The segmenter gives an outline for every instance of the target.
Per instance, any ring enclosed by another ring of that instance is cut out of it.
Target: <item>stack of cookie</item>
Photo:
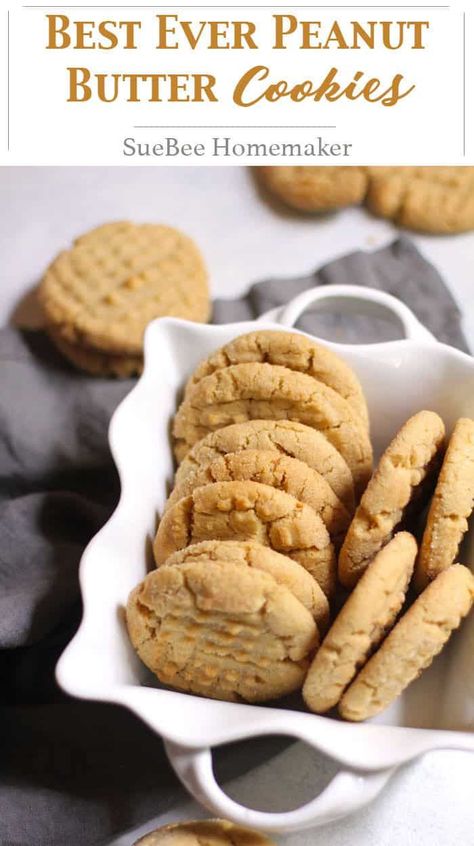
[[[61,253],[48,268],[40,286],[39,294],[51,338],[62,353],[78,368],[97,375],[131,376],[141,372],[143,365],[143,337],[146,326],[154,317],[171,316],[202,322],[208,320],[210,308],[206,269],[202,257],[192,240],[175,229],[161,225],[115,222],[96,228],[76,240],[72,248]]]
[[[474,499],[474,421],[458,422],[439,473],[444,446],[444,424],[436,413],[422,410],[405,424],[384,453],[373,475],[367,409],[361,386],[352,370],[336,355],[301,334],[273,331],[259,331],[236,338],[201,364],[189,380],[173,424],[174,446],[179,468],[154,541],[156,569],[132,592],[126,613],[130,637],[141,659],[164,683],[181,690],[227,700],[261,702],[301,689],[310,709],[321,713],[339,704],[340,714],[351,720],[364,719],[386,706],[432,659],[470,609],[474,598],[474,577],[463,565],[453,565]],[[395,533],[407,517],[421,511],[439,475],[416,568],[416,583],[423,592],[401,618],[419,551],[414,537],[406,532]],[[328,632],[329,621],[344,592],[347,600]]]
[[[313,654],[328,626],[337,586],[337,556],[353,514],[356,502],[371,474],[372,458],[367,409],[361,385],[350,367],[335,354],[300,334],[274,331],[258,331],[237,338],[204,361],[190,377],[173,424],[175,453],[180,466],[153,545],[157,568],[133,594],[128,607],[129,632],[141,657],[162,681],[177,688],[226,699],[269,700],[301,688]]]
[[[444,446],[445,424],[435,412],[421,411],[407,421],[384,452],[356,510],[339,555],[339,578],[346,587],[354,589],[333,624],[314,659],[303,688],[304,699],[311,710],[322,713],[337,705],[342,717],[356,721],[372,717],[384,709],[430,664],[474,604],[474,576],[467,567],[454,563],[474,505],[474,420],[462,419],[456,423],[440,469]],[[435,485],[419,551],[415,538],[407,532],[394,533],[410,513],[421,508]],[[411,583],[419,595],[400,617]]]
[[[417,167],[413,166],[395,167],[324,167],[312,166],[276,167],[260,167],[259,172],[266,187],[285,204],[299,211],[321,213],[364,203],[374,214],[394,221],[397,225],[425,232],[446,234],[466,231],[474,228],[474,167]]]

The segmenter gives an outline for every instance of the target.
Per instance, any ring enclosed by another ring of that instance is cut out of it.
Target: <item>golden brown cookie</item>
[[[392,220],[398,225],[417,230],[442,234],[466,231],[474,229],[474,168],[465,166],[417,167],[413,166],[393,167],[264,167],[259,169],[261,178],[270,191],[288,205],[301,211],[326,211],[364,202],[373,213]]]
[[[216,820],[218,819],[181,822],[167,825],[153,831],[136,841],[135,846],[276,846],[271,840],[259,832],[239,826],[225,820]]]
[[[303,462],[271,451],[259,450],[243,450],[239,452],[220,456],[210,463],[199,467],[194,473],[188,475],[181,485],[176,486],[169,499],[166,508],[171,506],[184,496],[188,496],[196,488],[211,483],[223,481],[253,481],[262,483],[282,490],[311,507],[322,519],[335,545],[339,547],[350,520],[350,515],[323,477]]]
[[[173,228],[160,225],[117,222],[99,227],[77,239],[70,250],[61,253],[48,268],[40,286],[40,298],[48,323],[65,343],[128,357],[141,355],[144,330],[151,319],[167,315],[201,321],[207,320],[209,315],[209,300],[206,271],[201,255],[192,240]]]
[[[194,444],[210,432],[234,423],[252,419],[284,419],[295,420],[323,432],[326,437],[339,451],[351,469],[356,490],[359,494],[365,487],[370,476],[372,464],[372,449],[367,430],[347,402],[332,389],[304,373],[295,372],[284,367],[262,363],[250,363],[229,366],[202,379],[182,403],[177,412],[173,425],[176,458],[180,461]]]
[[[474,229],[474,167],[369,167],[369,188],[367,196],[367,205],[375,214],[392,219],[400,226],[433,233],[453,233]]]
[[[310,572],[327,595],[333,592],[335,585],[335,553],[327,531],[320,517],[308,506],[280,490],[255,482],[230,481],[214,483],[194,490],[191,495],[180,500],[165,513],[160,523],[154,544],[155,561],[160,566],[176,551],[197,542],[204,540],[253,540],[288,555],[301,564]]]
[[[440,652],[452,633],[471,609],[474,601],[474,576],[464,565],[456,564],[441,573],[423,592],[390,632],[380,648],[367,663],[343,696],[339,704],[339,713],[347,720],[360,721],[374,716],[387,707],[426,668],[431,664],[434,657]]]
[[[238,337],[218,350],[199,365],[190,378],[186,386],[185,395],[188,395],[200,380],[223,368],[236,364],[255,362],[273,364],[310,375],[343,396],[367,426],[369,421],[367,406],[360,382],[354,372],[345,361],[333,352],[304,335],[292,332],[271,330],[259,330]]]
[[[308,657],[318,644],[317,626],[311,614],[286,587],[280,585],[267,573],[234,562],[199,560],[161,568],[150,573],[130,596],[127,607],[127,622],[130,639],[140,658],[162,683],[184,691],[230,701],[262,702],[280,697],[301,687],[307,667]]]
[[[163,566],[174,565],[197,560],[227,561],[249,566],[269,573],[277,583],[286,586],[310,612],[316,621],[319,632],[325,632],[329,622],[329,603],[323,591],[308,571],[292,559],[256,542],[246,541],[226,541],[208,540],[184,548],[171,555]]]
[[[335,706],[361,666],[365,663],[371,651],[378,646],[385,634],[393,625],[403,605],[413,571],[417,548],[415,539],[408,533],[400,532],[374,557],[332,625],[316,655],[309,670],[303,689],[303,697],[310,710],[321,714]]]
[[[196,444],[183,459],[176,472],[175,483],[176,487],[182,485],[189,474],[194,473],[200,466],[209,464],[219,457],[249,449],[273,451],[302,461],[317,472],[325,479],[348,510],[352,512],[354,507],[354,492],[352,475],[348,466],[340,454],[324,435],[316,430],[295,421],[283,420],[253,420],[247,422],[234,424],[212,432]]]
[[[340,166],[336,167],[300,166],[270,166],[258,168],[260,177],[267,188],[287,205],[298,210],[308,212],[324,212],[355,204],[360,204],[364,199],[367,188],[367,174],[365,168]]]
[[[421,590],[432,579],[453,563],[456,559],[461,541],[468,528],[468,521],[474,506],[474,420],[467,418],[460,418],[456,424],[449,442],[430,507],[423,537],[416,569],[416,584]]]
[[[389,540],[402,519],[406,508],[419,487],[433,468],[439,458],[444,440],[444,424],[440,417],[432,411],[421,411],[406,422],[386,449],[362,497],[339,554],[339,579],[348,589],[354,585],[373,557]]]
[[[53,327],[48,327],[48,333],[60,352],[77,368],[97,376],[113,376],[125,378],[139,375],[143,369],[143,356],[128,356],[116,354],[103,353],[98,350],[65,341]]]

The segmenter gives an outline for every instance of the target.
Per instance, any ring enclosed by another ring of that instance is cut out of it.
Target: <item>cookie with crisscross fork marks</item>
[[[174,228],[161,225],[117,222],[104,225],[78,238],[70,249],[59,254],[47,270],[40,287],[40,297],[48,322],[56,336],[67,345],[122,356],[136,356],[142,353],[143,336],[146,325],[156,317],[171,316],[206,322],[209,315],[209,300],[206,269],[202,257],[192,240]]]
[[[149,574],[130,596],[127,608],[127,621],[130,638],[142,661],[163,683],[181,690],[223,700],[259,702],[276,698],[300,688],[307,668],[308,658],[318,643],[317,626],[311,614],[286,587],[280,585],[267,573],[235,562],[198,560],[164,567]]]

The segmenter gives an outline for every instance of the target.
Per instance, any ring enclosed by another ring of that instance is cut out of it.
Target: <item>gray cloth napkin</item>
[[[185,797],[165,758],[161,741],[132,715],[117,707],[68,700],[54,683],[54,664],[79,623],[81,612],[77,568],[85,544],[109,516],[118,498],[118,482],[106,442],[109,416],[134,382],[92,378],[74,371],[59,356],[43,333],[0,331],[0,845],[5,846],[92,846],[176,806]],[[359,252],[336,260],[308,277],[267,281],[256,284],[242,300],[216,300],[213,320],[220,323],[251,318],[313,285],[341,283],[368,285],[391,292],[405,301],[438,338],[466,350],[457,306],[435,270],[405,237],[374,253]],[[393,327],[362,318],[307,313],[301,327],[320,335],[334,337],[384,339],[393,335]],[[224,783],[282,749],[283,741],[268,739],[235,746],[232,753],[217,753],[216,765]]]

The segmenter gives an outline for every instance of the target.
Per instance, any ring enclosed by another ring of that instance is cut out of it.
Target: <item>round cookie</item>
[[[303,688],[303,698],[311,711],[322,713],[335,706],[361,666],[365,663],[370,653],[380,642],[386,633],[393,625],[403,605],[413,571],[417,548],[416,540],[409,534],[402,531],[394,537],[376,556],[366,570],[330,628],[310,667]]]
[[[124,378],[140,375],[143,369],[143,356],[128,356],[116,354],[102,353],[98,350],[65,341],[53,327],[48,327],[48,333],[59,351],[76,367],[93,375],[106,377],[113,376]]]
[[[194,490],[191,495],[180,500],[164,514],[160,522],[154,543],[154,552],[157,565],[161,565],[176,551],[197,542],[204,540],[253,540],[285,554],[302,564],[312,574],[327,596],[331,595],[335,587],[335,553],[327,531],[320,517],[309,507],[284,492],[260,483],[232,481],[214,483]]]
[[[369,422],[367,404],[359,381],[354,372],[343,359],[327,348],[315,342],[305,335],[292,332],[269,330],[259,330],[238,337],[218,350],[200,364],[188,381],[185,391],[185,395],[189,394],[201,379],[223,368],[236,364],[255,362],[277,365],[309,375],[331,388],[345,398],[367,427]]]
[[[336,167],[298,166],[291,167],[269,166],[258,169],[262,180],[269,190],[287,205],[300,211],[311,212],[324,212],[363,202],[367,188],[367,175],[364,167]]]
[[[439,456],[444,440],[444,423],[436,413],[429,411],[421,411],[412,417],[404,424],[383,454],[375,471],[362,497],[346,536],[339,555],[338,575],[343,585],[350,588],[354,585],[373,557],[388,541],[404,516],[404,512],[420,485],[431,471]]]
[[[332,539],[339,547],[350,521],[350,515],[323,477],[299,460],[270,451],[258,450],[243,450],[239,452],[220,456],[210,463],[199,467],[194,473],[188,475],[181,485],[176,486],[168,500],[166,508],[171,506],[184,496],[188,496],[196,488],[211,483],[223,481],[251,481],[260,482],[282,490],[310,506],[322,519]]]
[[[164,566],[174,565],[197,560],[227,561],[256,568],[270,574],[278,584],[285,585],[310,612],[316,621],[319,632],[326,631],[329,621],[329,603],[323,591],[308,571],[292,559],[258,543],[247,541],[224,541],[210,540],[197,543],[180,550],[170,556]]]
[[[162,316],[175,316],[197,321],[207,321],[209,314],[209,300],[206,271],[201,255],[192,240],[175,229],[160,225],[117,222],[99,227],[77,239],[70,250],[61,253],[49,267],[41,283],[39,294],[48,322],[64,342],[126,357],[141,355],[144,330],[152,319]]]
[[[360,493],[365,487],[370,476],[372,464],[372,449],[367,431],[348,403],[332,389],[308,375],[290,370],[284,367],[262,363],[249,363],[229,366],[202,379],[180,406],[174,419],[173,428],[176,458],[180,461],[195,443],[212,431],[234,423],[252,419],[290,419],[309,425],[323,433],[342,455],[352,472],[356,492]]]
[[[352,475],[347,464],[340,454],[321,432],[295,421],[283,420],[252,420],[242,423],[237,423],[212,432],[195,444],[183,459],[176,472],[175,485],[180,486],[188,476],[203,465],[207,465],[220,456],[249,449],[272,451],[300,460],[320,474],[328,483],[336,495],[352,514],[354,507],[354,491]]]
[[[448,445],[429,510],[416,568],[416,583],[420,589],[456,560],[460,544],[465,533],[468,529],[468,521],[474,506],[474,420],[467,418],[461,418],[456,423]]]
[[[422,231],[445,234],[466,231],[474,228],[474,167],[369,167],[369,189],[367,195],[367,204],[371,211],[378,215],[391,219],[400,226]]]
[[[174,823],[164,826],[149,833],[135,842],[134,846],[276,846],[271,840],[259,832],[239,826],[225,820],[214,819]]]
[[[183,691],[229,701],[263,702],[283,696],[301,687],[308,664],[308,657],[318,644],[317,626],[310,613],[287,588],[280,585],[267,573],[228,561],[199,560],[161,568],[150,573],[131,594],[127,606],[127,626],[132,643],[142,661],[163,683]]]
[[[339,704],[339,713],[347,720],[360,721],[374,716],[386,708],[426,668],[431,664],[434,657],[440,652],[452,633],[471,609],[474,601],[474,576],[467,568],[456,563],[444,571],[429,585],[394,627],[378,650],[367,663],[343,696]]]

